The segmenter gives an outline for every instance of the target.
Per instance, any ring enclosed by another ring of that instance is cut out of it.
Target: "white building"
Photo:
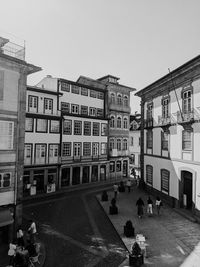
[[[200,138],[200,55],[176,69],[169,74],[161,78],[137,93],[135,94],[141,97],[141,113],[142,117],[141,132],[141,175],[147,188],[169,201],[174,206],[185,207],[192,210],[194,213],[199,214],[200,208],[200,152],[199,148]]]
[[[142,177],[141,176],[140,169],[140,131],[141,115],[136,113],[135,115],[130,115],[130,119],[129,142],[129,153],[130,157],[129,164],[130,173],[131,177],[138,178]]]

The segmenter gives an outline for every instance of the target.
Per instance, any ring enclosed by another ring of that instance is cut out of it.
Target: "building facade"
[[[27,75],[40,70],[41,69],[24,61],[24,48],[12,43],[7,39],[0,37],[0,246],[3,241],[8,242],[13,236],[13,231],[22,221],[22,198],[23,180],[24,144],[25,132],[24,134],[25,122],[26,90]]]
[[[200,56],[196,57],[137,93],[141,98],[141,113],[142,117],[141,126],[141,172],[142,178],[147,189],[159,195],[174,206],[184,207],[193,211],[194,213],[199,214],[200,208],[200,155],[199,151],[200,133]]]
[[[140,129],[141,119],[141,115],[136,113],[135,115],[130,115],[130,120],[129,143],[129,152],[130,158],[129,162],[130,176],[136,179],[140,179],[141,175],[140,170]]]

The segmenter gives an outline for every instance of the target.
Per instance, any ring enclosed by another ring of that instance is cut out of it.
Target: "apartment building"
[[[199,148],[200,138],[200,56],[197,56],[158,80],[136,93],[137,96],[141,97],[141,114],[142,118],[141,123],[141,175],[147,189],[162,197],[174,206],[184,207],[191,210],[198,215],[200,214],[200,156]]]
[[[129,152],[130,158],[129,162],[130,176],[136,179],[140,179],[141,175],[140,170],[140,133],[141,115],[136,113],[134,115],[130,115],[130,120],[129,143]]]
[[[79,77],[78,81],[83,84],[97,87],[103,89],[106,93],[106,106],[105,110],[107,115],[109,118],[108,137],[109,149],[110,171],[110,179],[119,179],[129,176],[129,133],[130,107],[130,93],[136,90],[135,89],[118,83],[119,78],[111,75],[107,75],[96,80],[82,76]]]
[[[56,90],[52,90],[41,88],[34,86],[27,86],[26,104],[25,140],[24,153],[24,161],[23,192],[23,197],[31,196],[43,193],[48,193],[55,192],[59,187],[60,156],[60,144],[61,136],[60,132],[61,122],[61,113],[58,109],[58,101],[60,94]]]
[[[40,70],[40,68],[30,64],[25,61],[25,48],[16,44],[11,42],[7,39],[0,37],[0,247],[2,242],[7,242],[13,238],[13,231],[22,221],[22,194],[23,182],[22,178],[23,174],[24,152],[24,141],[25,135],[24,131],[25,125],[26,87],[27,75],[31,74]]]
[[[108,119],[105,112],[105,91],[94,86],[90,86],[84,85],[79,82],[75,82],[64,79],[55,78],[48,76],[41,80],[38,84],[39,87],[42,87],[56,90],[59,94],[58,103],[58,109],[61,110],[60,155],[60,178],[58,186],[60,188],[82,184],[104,181],[109,178],[109,163],[107,150],[108,136]]]

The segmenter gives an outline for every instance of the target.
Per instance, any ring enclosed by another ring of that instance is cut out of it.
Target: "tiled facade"
[[[200,207],[200,155],[199,151],[200,131],[200,56],[196,57],[142,90],[135,94],[141,97],[141,112],[142,116],[141,133],[141,163],[142,178],[148,189],[160,195],[167,200],[174,206],[186,207],[199,215]]]

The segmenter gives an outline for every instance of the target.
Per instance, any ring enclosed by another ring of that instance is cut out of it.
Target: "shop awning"
[[[2,209],[4,210],[0,210],[0,227],[2,227],[13,223],[14,221],[14,220],[9,209]]]

